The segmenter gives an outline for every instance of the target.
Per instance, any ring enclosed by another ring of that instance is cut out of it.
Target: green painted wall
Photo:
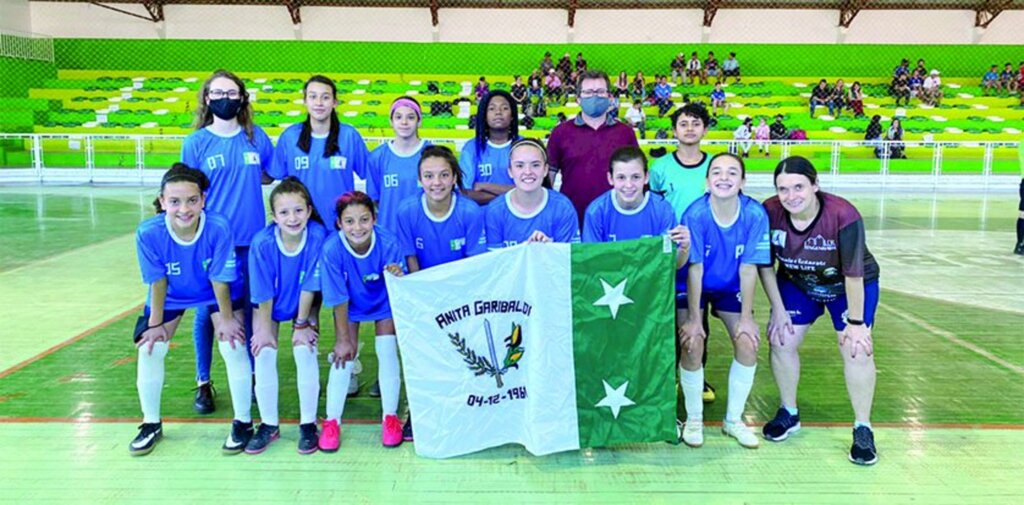
[[[56,78],[57,73],[55,65],[51,63],[0,57],[0,97],[27,97],[29,88],[40,85],[46,79]]]
[[[702,58],[712,49],[722,59],[730,51],[736,51],[743,70],[748,74],[766,76],[856,76],[887,75],[902,57],[926,59],[929,66],[940,68],[946,77],[981,76],[990,64],[1024,59],[1020,46],[777,45],[765,44],[596,44],[574,45],[417,43],[287,41],[132,40],[119,39],[55,39],[57,67],[69,69],[152,70],[209,70],[227,68],[236,71],[422,73],[471,73],[504,74],[520,73],[535,66],[543,52],[548,50],[555,54],[583,52],[592,68],[601,68],[610,72],[643,70],[648,74],[665,72],[672,57],[678,52],[698,51]]]

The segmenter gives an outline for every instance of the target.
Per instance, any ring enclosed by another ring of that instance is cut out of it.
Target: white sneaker
[[[701,447],[704,443],[703,430],[703,422],[687,420],[684,425],[682,432],[681,439],[688,446],[695,448]]]
[[[743,422],[732,422],[724,421],[722,427],[722,433],[736,439],[741,446],[751,449],[755,449],[759,447],[759,440],[753,432]]]

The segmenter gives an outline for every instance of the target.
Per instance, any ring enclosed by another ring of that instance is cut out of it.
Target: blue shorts
[[[741,299],[740,292],[702,292],[700,308],[706,309],[710,301],[713,310],[717,312],[721,312],[740,313],[742,304]],[[688,309],[688,297],[686,292],[676,292],[676,309]]]
[[[789,280],[783,276],[778,276],[778,285],[784,305],[794,325],[810,325],[828,309],[834,329],[839,332],[845,329],[848,306],[846,294],[827,302],[814,300],[801,289]],[[879,300],[879,285],[877,280],[865,283],[864,316],[864,321],[867,326],[872,327]]]

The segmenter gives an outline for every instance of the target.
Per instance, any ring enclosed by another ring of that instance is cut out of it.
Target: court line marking
[[[0,372],[0,379],[5,378],[29,365],[89,336],[132,314],[139,313],[144,304],[138,304],[129,309],[118,314],[80,333],[69,339],[59,343],[7,369]]]
[[[905,313],[900,312],[885,304],[880,303],[878,307],[895,316],[905,321],[915,325],[926,331],[941,337],[953,344],[979,355],[1019,375],[1024,376],[1024,367],[1011,363],[972,343],[961,339],[951,332],[934,326],[923,320]]]
[[[970,429],[993,430],[1024,431],[1024,424],[962,423],[935,423],[873,422],[872,428],[894,428],[920,430],[937,429]],[[0,416],[0,424],[39,423],[100,424],[112,424],[116,423],[135,424],[140,423],[140,418],[104,418],[82,417],[76,418],[54,417],[40,417]],[[175,424],[227,424],[231,420],[227,418],[175,418],[165,417],[160,421]],[[802,422],[802,426],[817,428],[852,428],[852,422]],[[373,425],[381,423],[378,419],[344,419],[343,424]],[[281,418],[280,424],[299,425],[299,419],[287,419]],[[705,422],[705,426],[714,427],[721,427],[722,421]]]

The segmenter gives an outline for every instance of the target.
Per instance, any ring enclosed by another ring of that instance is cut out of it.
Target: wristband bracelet
[[[293,330],[305,329],[310,327],[310,323],[308,321],[302,320],[304,321],[296,321],[293,325]]]
[[[863,320],[848,318],[847,320],[847,324],[857,326],[861,326],[865,324]]]

